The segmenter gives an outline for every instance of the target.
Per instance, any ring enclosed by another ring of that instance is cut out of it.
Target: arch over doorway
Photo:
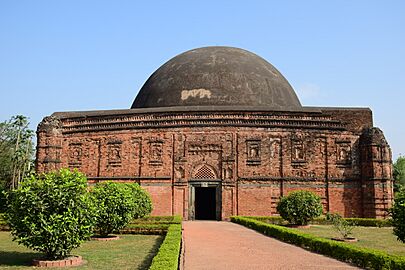
[[[207,164],[200,164],[194,168],[194,170],[192,174],[192,179],[198,180],[196,179],[203,180],[217,180],[219,179],[218,175],[213,167]]]

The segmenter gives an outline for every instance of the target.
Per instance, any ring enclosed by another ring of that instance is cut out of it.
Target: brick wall
[[[372,125],[371,110],[349,110],[325,109],[320,112],[250,112],[237,113],[218,112],[146,113],[134,110],[119,114],[96,112],[76,114],[72,113],[58,114],[45,118],[38,127],[37,171],[44,172],[64,167],[81,170],[93,182],[109,180],[139,182],[151,195],[154,206],[153,215],[181,214],[186,220],[189,214],[190,196],[189,181],[213,181],[221,183],[222,220],[234,215],[276,215],[276,205],[280,197],[294,190],[304,189],[313,191],[321,196],[324,206],[324,211],[337,212],[345,216],[359,216],[382,217],[392,201],[392,174],[390,149],[381,132],[369,131]]]

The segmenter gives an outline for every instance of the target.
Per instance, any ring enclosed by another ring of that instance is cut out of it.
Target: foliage
[[[181,224],[182,220],[181,216],[177,215],[175,216],[149,216],[137,219],[133,219],[131,222],[131,224]]]
[[[391,227],[392,225],[392,220],[390,219],[384,219],[364,218],[342,218],[351,224],[356,225],[354,226],[375,227]],[[254,219],[260,221],[272,224],[280,225],[284,225],[286,222],[281,218],[283,217],[275,216],[258,216],[256,217],[250,216],[246,218],[249,218]],[[330,220],[329,220],[325,217],[321,217],[317,218],[315,218],[309,223],[311,224],[326,225],[332,224]]]
[[[355,223],[349,221],[343,218],[338,214],[332,214],[328,213],[327,215],[327,219],[331,221],[334,229],[336,231],[340,234],[342,238],[348,238],[348,236],[352,234],[352,232],[355,226]]]
[[[76,171],[72,172],[66,169],[62,169],[57,172],[53,172],[36,177],[32,176],[21,183],[19,187],[7,194],[7,205],[6,219],[11,229],[11,232],[17,242],[35,250],[45,253],[46,257],[52,259],[56,259],[65,257],[70,254],[71,250],[78,247],[84,241],[91,236],[93,228],[95,222],[94,207],[88,195],[87,188],[87,181],[84,175]]]
[[[177,270],[178,266],[180,251],[181,241],[182,237],[181,230],[181,224],[173,224],[169,226],[169,227],[164,241],[160,247],[158,253],[153,259],[152,263],[149,269],[152,270]]]
[[[404,188],[405,188],[405,157],[403,156],[399,156],[397,160],[393,163],[393,170],[394,184],[395,182],[394,188],[395,192],[399,191],[401,187]]]
[[[296,245],[327,256],[346,262],[351,263],[365,269],[405,269],[405,258],[401,256],[390,255],[385,252],[355,246],[348,244],[321,238],[308,234],[303,233],[296,230],[276,225],[270,224],[244,217],[231,217],[231,221],[255,230],[264,234],[278,239],[285,242]]]
[[[134,234],[153,235],[164,235],[167,231],[170,225],[171,224],[128,224],[127,226],[119,231],[120,234]]]
[[[134,202],[135,202],[135,206],[133,214],[133,218],[138,219],[136,218],[141,218],[150,214],[152,210],[152,202],[150,197],[149,194],[136,183],[127,184],[127,186],[132,190],[132,194]]]
[[[277,210],[283,219],[287,220],[290,224],[301,225],[306,225],[313,219],[320,216],[322,213],[322,205],[321,200],[319,196],[309,191],[301,190],[291,192],[291,193],[286,196],[281,198],[281,199],[277,206]]]
[[[374,227],[380,227],[378,228],[385,227],[391,227],[392,225],[392,220],[390,219],[383,219],[365,218],[343,218],[351,224],[355,225],[355,226]]]
[[[405,189],[402,189],[401,191],[397,193],[395,198],[393,207],[390,210],[392,217],[392,224],[394,228],[394,233],[397,237],[398,240],[404,243],[405,243]]]
[[[6,209],[6,190],[2,184],[0,182],[0,213],[4,213]]]
[[[29,123],[27,117],[20,115],[12,117],[10,120],[0,123],[0,185],[12,189],[17,187],[22,180],[33,172],[34,148],[32,140],[35,132],[28,128]]]
[[[166,233],[168,229],[171,224],[181,224],[182,220],[181,216],[150,216],[146,217],[132,220],[130,224],[129,224],[124,228],[120,230],[120,233],[125,234],[157,234],[162,235]]]
[[[125,184],[108,181],[109,182],[101,182],[96,184],[91,193],[95,204],[97,205],[97,217],[96,230],[100,236],[105,237],[109,234],[117,231],[125,227],[132,219],[136,206],[133,197],[132,189]]]

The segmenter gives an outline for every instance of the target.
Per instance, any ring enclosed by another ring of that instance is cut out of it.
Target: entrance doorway
[[[214,187],[196,187],[195,190],[195,219],[198,220],[216,220],[216,188]]]
[[[189,184],[190,189],[189,190],[189,220],[221,220],[222,201],[221,190],[221,183],[218,181],[190,181]]]

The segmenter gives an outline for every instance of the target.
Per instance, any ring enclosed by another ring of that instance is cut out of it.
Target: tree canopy
[[[405,157],[403,156],[401,156],[394,162],[393,167],[393,175],[395,183],[395,191],[399,191],[400,189],[405,187]]]
[[[77,171],[70,171],[66,168],[61,170],[39,175],[32,175],[24,180],[17,188],[7,193],[7,209],[5,217],[10,228],[15,241],[29,248],[45,253],[47,259],[59,259],[67,257],[70,253],[72,249],[76,248],[93,234],[93,227],[96,221],[96,209],[87,190],[87,180],[85,176]]]
[[[6,121],[0,123],[0,184],[4,187],[13,189],[17,187],[21,181],[33,171],[34,153],[34,145],[32,141],[34,135],[34,131],[28,128],[29,123],[28,118],[22,115],[17,115]]]

